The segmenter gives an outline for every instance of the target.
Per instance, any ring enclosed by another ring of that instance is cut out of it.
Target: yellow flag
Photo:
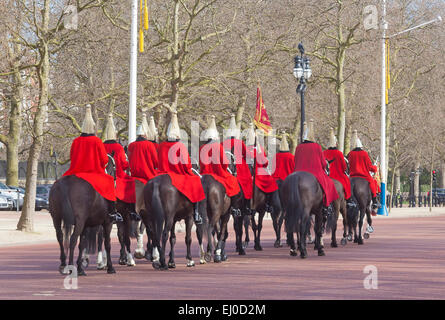
[[[144,51],[144,36],[142,28],[139,31],[139,50],[142,54]]]
[[[147,0],[145,0],[144,13],[144,26],[145,30],[148,30],[149,26],[148,11]]]

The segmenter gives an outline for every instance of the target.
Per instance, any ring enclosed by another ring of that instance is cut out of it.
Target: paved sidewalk
[[[48,211],[43,210],[34,214],[34,233],[28,233],[15,230],[21,213],[13,211],[0,211],[0,247],[48,243],[54,243],[57,241],[51,217]],[[388,217],[380,216],[372,217],[378,219],[409,218],[428,217],[440,216],[445,215],[445,207],[434,207],[430,213],[428,208],[393,208]],[[183,232],[184,227],[184,223],[177,223],[177,232]],[[113,230],[111,234],[115,236],[117,231]],[[270,217],[266,216],[266,220],[270,219]]]

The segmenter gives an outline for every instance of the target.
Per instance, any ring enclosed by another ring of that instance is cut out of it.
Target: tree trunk
[[[337,89],[338,111],[338,116],[337,120],[338,124],[338,130],[337,134],[338,140],[338,149],[343,152],[345,151],[345,140],[346,118],[346,114],[345,110],[346,106],[346,99],[344,79],[344,70],[345,52],[344,50],[340,50],[338,58],[337,79]]]
[[[401,192],[400,174],[400,168],[397,167],[395,170],[395,191],[397,195],[400,191]]]
[[[441,188],[445,188],[445,160],[441,160],[440,169],[440,178],[441,176],[440,182],[440,186]]]
[[[34,231],[33,216],[35,208],[36,188],[38,168],[38,163],[43,143],[43,129],[44,121],[46,117],[48,100],[49,62],[49,55],[48,44],[43,38],[39,45],[40,63],[37,68],[39,84],[39,102],[34,116],[32,136],[33,142],[30,149],[27,165],[26,182],[26,189],[27,191],[25,195],[22,213],[19,221],[17,225],[18,230],[30,232]],[[45,0],[42,12],[42,23],[41,28],[44,35],[48,31],[50,7],[50,0]]]

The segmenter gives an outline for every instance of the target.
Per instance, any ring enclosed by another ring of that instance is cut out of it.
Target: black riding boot
[[[141,219],[141,217],[134,211],[136,211],[135,209],[135,205],[133,204],[131,208],[130,217],[131,220],[136,221],[140,221]]]
[[[195,224],[202,224],[202,217],[199,212],[198,207],[199,202],[195,203],[194,204],[194,218]]]
[[[380,206],[380,203],[377,196],[373,198],[372,201],[372,209],[373,211],[377,210]]]
[[[347,206],[352,208],[357,206],[356,202],[354,201],[353,197],[350,197],[350,198],[346,200]]]
[[[108,201],[109,205],[109,212],[108,214],[112,223],[121,222],[123,221],[123,219],[120,213],[117,212],[116,209],[115,201]]]

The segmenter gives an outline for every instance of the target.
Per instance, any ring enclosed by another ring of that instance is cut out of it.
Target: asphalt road
[[[329,248],[330,240],[325,236],[326,256],[318,257],[316,251],[308,250],[309,256],[306,260],[290,256],[288,247],[273,248],[274,236],[271,220],[265,222],[262,238],[263,251],[257,252],[250,243],[246,256],[240,256],[235,253],[233,230],[231,226],[227,247],[229,260],[221,264],[211,263],[199,266],[198,248],[195,234],[192,243],[194,261],[198,264],[192,268],[186,268],[184,233],[177,233],[176,256],[176,269],[165,271],[154,270],[147,260],[138,260],[135,267],[117,265],[119,245],[114,239],[112,250],[114,266],[117,273],[112,275],[96,270],[92,264],[86,271],[88,276],[78,278],[78,290],[68,290],[64,288],[64,277],[58,273],[59,251],[57,243],[10,247],[0,248],[0,299],[193,299],[235,299],[280,299],[445,299],[445,217],[393,219],[374,219],[375,231],[363,246],[349,243],[344,247]]]

